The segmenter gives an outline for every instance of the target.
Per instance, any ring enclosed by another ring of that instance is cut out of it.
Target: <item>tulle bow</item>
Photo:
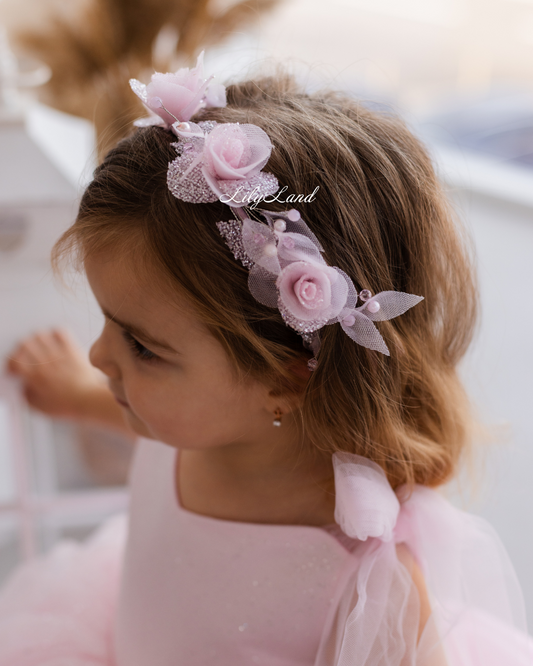
[[[351,571],[342,579],[342,593],[327,622],[314,666],[503,666],[530,666],[533,662],[533,639],[527,635],[524,602],[512,565],[496,533],[485,521],[455,508],[441,494],[416,484],[408,497],[400,503],[383,470],[369,459],[344,452],[333,455],[336,491],[335,519],[346,534],[360,542],[354,546]]]
[[[345,452],[340,452],[333,455],[333,462],[335,477],[336,499],[335,520],[348,536],[364,541],[369,537],[376,537],[385,542],[391,540],[400,510],[400,504],[383,471],[378,465],[366,458]]]

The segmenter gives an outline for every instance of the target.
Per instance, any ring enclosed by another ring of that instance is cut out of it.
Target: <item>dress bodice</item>
[[[419,486],[396,495],[381,468],[371,461],[349,453],[334,453],[337,532],[315,527],[250,524],[214,519],[189,512],[179,505],[174,486],[176,450],[148,439],[139,444],[132,472],[128,539],[124,515],[111,518],[85,543],[62,542],[44,557],[28,563],[17,570],[0,593],[0,666],[56,666],[60,664],[102,666],[475,666],[532,666],[533,640],[527,635],[523,599],[513,568],[498,537],[484,520],[457,510],[437,492]],[[420,612],[422,595],[429,599],[430,614]]]
[[[354,553],[328,530],[316,527],[246,523],[215,519],[190,512],[181,507],[175,489],[176,450],[158,442],[141,440],[132,469],[129,538],[124,569],[116,635],[117,666],[205,666],[210,663],[219,666],[313,666],[324,628],[333,612],[345,582],[357,563]]]
[[[348,453],[333,454],[336,502],[335,516],[342,538],[327,528],[247,523],[215,519],[184,510],[175,491],[176,450],[159,442],[141,440],[132,469],[130,522],[114,638],[116,666],[356,666],[529,666],[533,661],[533,641],[525,632],[525,613],[520,588],[501,542],[488,523],[456,509],[435,491],[418,486],[397,496],[380,467],[370,460]],[[431,608],[429,619],[421,613],[420,596],[428,597]]]

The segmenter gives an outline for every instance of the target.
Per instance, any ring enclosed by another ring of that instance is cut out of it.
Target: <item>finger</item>
[[[48,349],[39,336],[34,336],[24,342],[22,348],[22,352],[29,361],[36,365],[50,361],[50,355]]]
[[[55,328],[51,330],[51,334],[54,338],[58,344],[62,345],[77,346],[72,335],[67,328]]]
[[[7,370],[12,374],[27,378],[33,373],[37,365],[34,358],[24,349],[19,349],[15,355],[13,355],[7,359]]]
[[[55,329],[51,331],[51,335],[58,350],[64,353],[76,354],[80,354],[80,348],[71,333],[66,329]]]

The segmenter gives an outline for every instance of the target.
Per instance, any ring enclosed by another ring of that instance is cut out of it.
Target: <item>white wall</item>
[[[462,370],[465,383],[494,442],[486,444],[486,472],[476,504],[470,507],[488,519],[499,533],[511,557],[524,591],[528,613],[530,632],[533,627],[533,327],[533,210],[464,190],[455,190],[453,197],[459,212],[471,230],[475,241],[479,271],[482,310],[481,327]]]

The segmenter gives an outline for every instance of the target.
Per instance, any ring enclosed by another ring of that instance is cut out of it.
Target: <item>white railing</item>
[[[78,527],[95,526],[107,515],[125,510],[128,503],[128,494],[125,488],[99,488],[76,491],[62,491],[55,487],[39,492],[34,481],[34,466],[32,449],[49,444],[49,442],[31,441],[32,437],[25,425],[27,414],[17,381],[9,377],[0,377],[0,456],[3,462],[0,472],[0,518],[7,517],[10,523],[15,523],[21,559],[32,559],[39,551],[38,529],[44,524],[50,528]],[[48,447],[48,451],[53,451],[53,447]]]

